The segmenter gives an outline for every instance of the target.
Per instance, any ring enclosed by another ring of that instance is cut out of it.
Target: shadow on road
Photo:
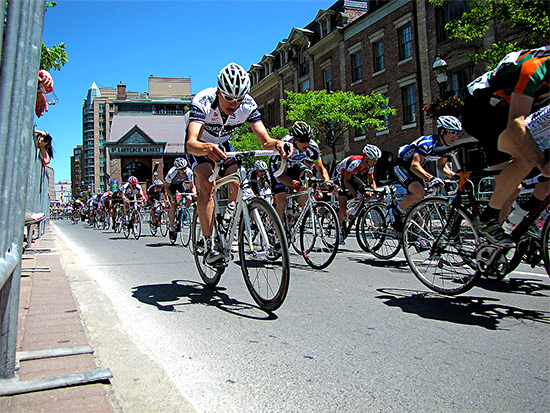
[[[253,305],[241,302],[230,297],[224,293],[225,288],[219,288],[211,289],[198,282],[186,280],[174,280],[169,284],[156,284],[144,285],[133,287],[132,296],[141,302],[147,304],[152,305],[163,311],[178,312],[177,307],[186,305],[199,304],[214,306],[224,311],[241,317],[260,320],[273,320],[279,318],[274,314],[265,312],[258,307]]]
[[[423,318],[443,321],[460,324],[477,326],[492,330],[499,330],[499,324],[502,320],[510,318],[523,321],[529,321],[550,324],[550,312],[522,309],[498,304],[499,299],[483,297],[453,297],[443,296],[436,293],[399,289],[380,289],[376,290],[383,294],[375,297],[382,300],[390,307],[399,307],[404,312],[418,315]]]
[[[407,272],[410,272],[408,265],[406,260],[400,259],[395,259],[383,260],[376,258],[366,258],[348,257],[348,260],[353,261],[358,263],[381,268],[393,268],[407,270]]]
[[[493,280],[482,277],[475,286],[489,291],[536,296],[549,296],[550,285],[546,284],[540,280],[524,278],[510,278],[502,280]]]

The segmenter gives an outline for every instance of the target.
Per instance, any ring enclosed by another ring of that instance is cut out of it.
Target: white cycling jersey
[[[216,95],[217,88],[208,88],[196,94],[192,101],[189,119],[190,122],[199,122],[205,125],[199,141],[220,144],[226,142],[232,133],[246,122],[250,123],[260,121],[261,117],[257,104],[251,96],[246,94],[237,111],[232,115],[228,116],[224,123],[218,104],[217,93]]]
[[[185,182],[193,182],[193,172],[189,167],[185,168],[183,175],[178,174],[176,167],[172,167],[168,172],[165,178],[165,180],[167,183],[176,185]]]
[[[550,106],[546,106],[537,111],[538,112],[533,113],[526,118],[526,126],[539,146],[540,146],[544,149],[550,149]]]
[[[127,182],[122,186],[122,191],[124,195],[127,199],[133,199],[135,195],[139,195],[144,196],[142,188],[140,184],[136,184],[134,188],[132,189],[129,183]]]

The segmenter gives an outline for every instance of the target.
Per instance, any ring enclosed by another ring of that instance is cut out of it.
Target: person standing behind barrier
[[[422,166],[429,161],[437,161],[437,169],[448,178],[452,178],[456,175],[447,164],[447,157],[440,157],[433,154],[434,148],[453,145],[457,138],[457,134],[463,129],[461,123],[455,116],[442,116],[437,119],[436,125],[438,129],[437,134],[424,136],[417,139],[410,144],[403,146],[398,150],[397,159],[397,164],[394,168],[394,173],[398,181],[407,189],[408,193],[395,208],[390,208],[390,218],[395,229],[399,231],[402,226],[402,217],[408,207],[423,199],[425,195],[424,182],[428,182],[432,187],[444,187],[444,181],[426,171]]]

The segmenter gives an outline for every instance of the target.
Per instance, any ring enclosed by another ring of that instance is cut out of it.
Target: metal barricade
[[[47,205],[48,179],[41,162],[37,158],[33,135],[33,123],[44,16],[46,4],[45,0],[20,0],[10,1],[5,14],[6,2],[0,1],[0,9],[5,17],[5,23],[0,33],[3,40],[0,44],[1,59],[0,66],[0,264],[0,380],[13,378],[15,374],[17,328],[20,286],[20,276],[26,208],[36,212],[48,213]]]

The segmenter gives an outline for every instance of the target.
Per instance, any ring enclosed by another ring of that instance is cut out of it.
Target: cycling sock
[[[487,206],[480,216],[480,221],[484,222],[488,222],[492,220],[493,219],[498,219],[500,213],[500,209],[496,209],[489,206]]]

